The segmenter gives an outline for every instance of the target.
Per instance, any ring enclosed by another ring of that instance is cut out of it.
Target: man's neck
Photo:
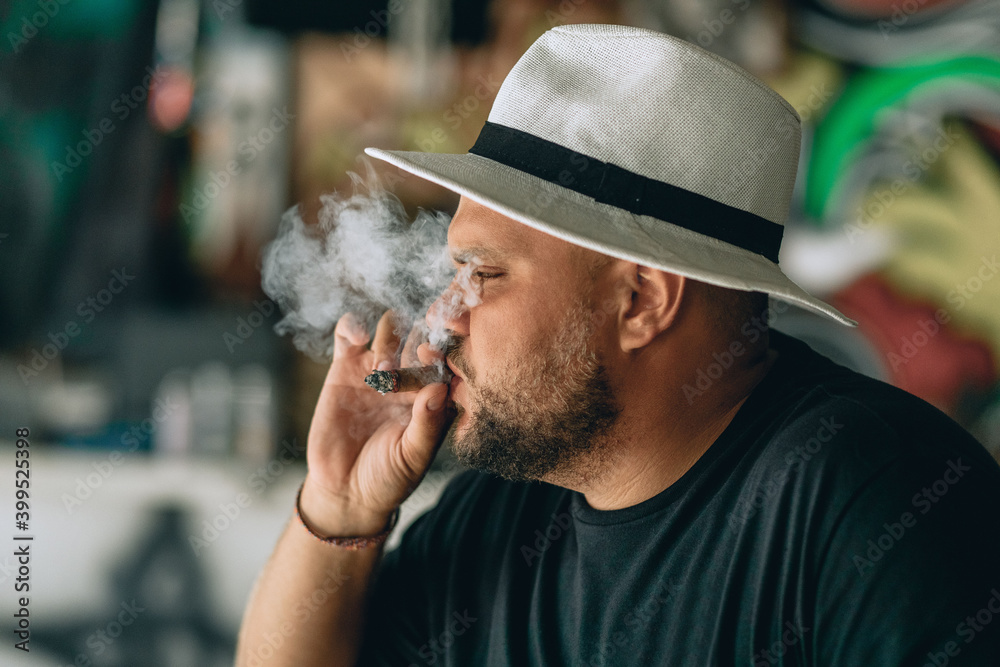
[[[731,422],[751,393],[772,367],[779,354],[773,349],[766,349],[751,362],[728,372],[724,380],[690,401],[680,387],[661,388],[660,392],[645,387],[647,401],[633,397],[632,408],[624,410],[614,431],[592,461],[585,463],[588,471],[580,475],[579,471],[546,481],[579,491],[584,494],[589,505],[595,509],[610,510],[633,506],[657,495],[682,477],[712,445]],[[655,377],[656,373],[645,373],[645,377]]]

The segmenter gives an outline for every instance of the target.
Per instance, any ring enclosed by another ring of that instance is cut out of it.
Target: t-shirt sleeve
[[[845,506],[822,554],[818,575],[812,664],[834,667],[846,665],[955,667],[1000,665],[1000,507],[996,506],[997,466],[984,452],[982,457],[959,454],[894,458],[876,471]]]
[[[467,473],[458,476],[448,484],[436,506],[413,522],[406,530],[398,547],[386,553],[376,574],[370,593],[363,640],[357,665],[394,667],[421,666],[434,659],[431,642],[436,635],[435,622],[444,603],[443,593],[450,555],[449,543],[453,536],[452,517],[455,503],[467,489],[472,477]]]

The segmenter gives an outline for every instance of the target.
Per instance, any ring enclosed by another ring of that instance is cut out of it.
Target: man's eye
[[[473,274],[475,278],[481,280],[485,280],[499,277],[503,275],[502,272],[476,271]]]

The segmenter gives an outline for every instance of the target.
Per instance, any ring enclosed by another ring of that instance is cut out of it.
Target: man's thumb
[[[445,407],[448,394],[448,385],[441,383],[435,383],[420,390],[412,407],[412,417],[402,436],[404,445],[405,455],[413,467],[425,470],[443,438],[447,422],[447,411]]]

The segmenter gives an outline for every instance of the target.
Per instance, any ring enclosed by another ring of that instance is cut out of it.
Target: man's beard
[[[570,309],[559,333],[541,354],[515,361],[500,378],[479,384],[463,356],[462,339],[454,341],[447,354],[465,376],[470,390],[475,392],[476,403],[464,435],[454,437],[455,456],[469,467],[517,481],[541,480],[547,476],[560,482],[579,482],[591,479],[607,458],[607,434],[620,413],[604,367],[592,348],[593,327],[588,304],[580,303]]]

